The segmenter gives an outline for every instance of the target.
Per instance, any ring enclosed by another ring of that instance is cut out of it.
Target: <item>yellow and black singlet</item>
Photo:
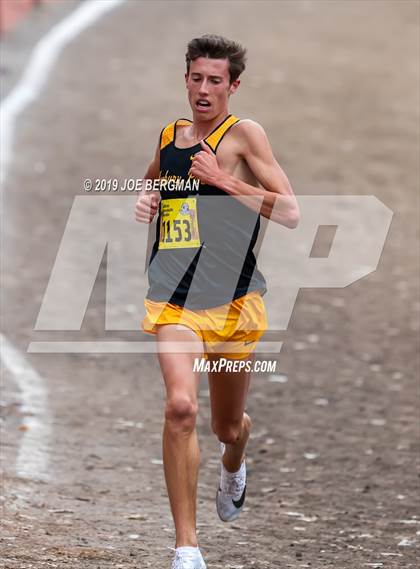
[[[199,143],[189,148],[179,148],[175,146],[177,125],[193,124],[187,119],[180,119],[162,129],[160,140],[160,200],[155,241],[152,250],[148,269],[149,289],[146,296],[150,300],[168,302],[194,310],[209,308],[226,304],[254,290],[260,290],[263,295],[266,291],[266,282],[257,265],[253,249],[257,239],[260,226],[260,216],[217,187],[204,184],[188,176],[192,157],[202,149]],[[223,137],[239,119],[230,115],[212,131],[205,141],[215,154]]]

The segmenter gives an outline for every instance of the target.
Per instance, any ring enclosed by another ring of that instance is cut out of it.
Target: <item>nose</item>
[[[200,95],[204,95],[208,94],[208,84],[206,80],[204,79],[201,83],[200,85],[199,92]]]

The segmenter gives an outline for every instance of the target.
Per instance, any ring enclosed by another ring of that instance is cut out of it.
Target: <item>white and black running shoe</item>
[[[236,473],[231,473],[227,471],[222,462],[221,467],[221,474],[220,485],[216,497],[216,506],[218,515],[222,521],[227,522],[235,520],[240,514],[244,505],[246,493],[246,465],[244,460],[241,465],[240,469]],[[222,457],[226,446],[221,443]]]
[[[175,555],[172,562],[171,569],[206,569],[206,565],[202,556],[199,548],[185,547],[175,548]]]

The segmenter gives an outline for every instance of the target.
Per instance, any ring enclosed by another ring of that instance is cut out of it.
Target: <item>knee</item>
[[[243,420],[233,421],[226,423],[221,423],[216,420],[212,420],[212,429],[218,438],[220,442],[227,444],[235,444],[243,435],[244,431],[249,432],[251,428],[251,419],[245,412],[242,419]]]
[[[234,444],[240,437],[242,433],[241,422],[233,422],[226,424],[221,424],[214,421],[212,423],[212,429],[218,438],[220,442],[227,444]]]
[[[176,396],[167,400],[165,410],[165,420],[168,427],[172,430],[181,433],[189,433],[194,430],[198,411],[198,404],[192,400],[187,396]]]

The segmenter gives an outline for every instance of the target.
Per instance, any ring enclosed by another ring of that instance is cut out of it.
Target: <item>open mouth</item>
[[[211,104],[207,100],[203,99],[199,99],[196,103],[196,107],[200,109],[206,109],[210,108]]]

